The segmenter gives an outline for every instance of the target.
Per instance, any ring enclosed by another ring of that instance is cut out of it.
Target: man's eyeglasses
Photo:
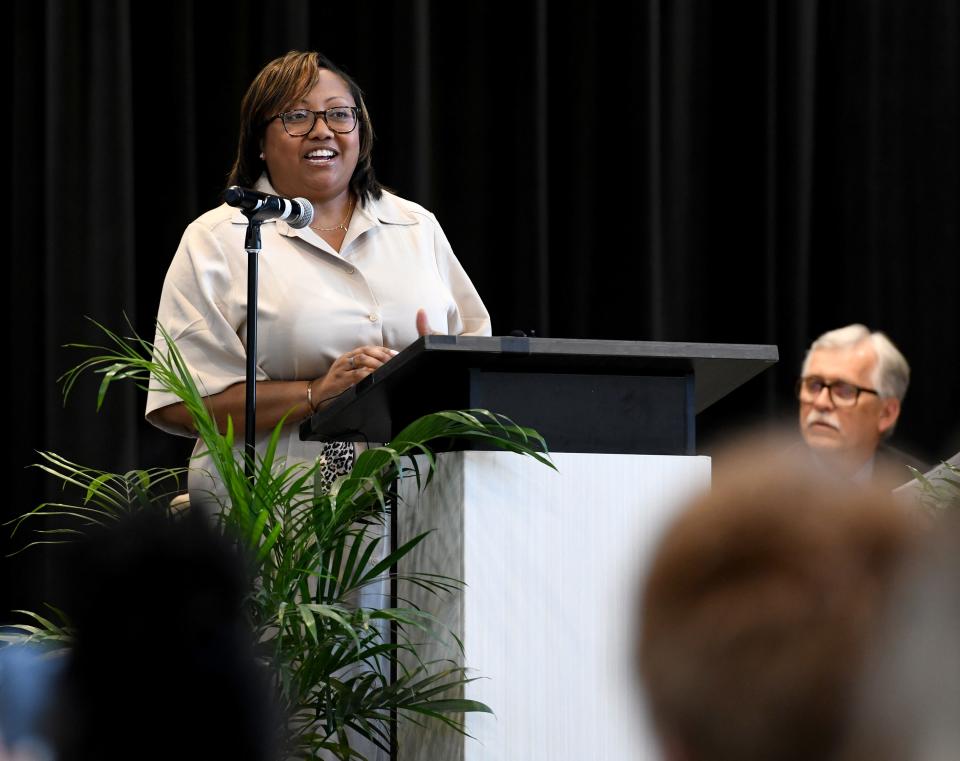
[[[322,119],[330,130],[339,134],[346,134],[351,132],[357,127],[359,107],[340,106],[318,111],[306,109],[296,109],[278,114],[265,121],[265,125],[276,119],[280,119],[287,134],[291,136],[303,136],[307,134],[314,128],[318,116]]]
[[[879,392],[876,390],[858,386],[849,382],[841,381],[828,382],[819,376],[806,376],[797,380],[796,393],[801,402],[812,403],[818,398],[822,390],[826,388],[834,405],[838,407],[851,407],[856,405],[861,393],[869,393],[879,396]]]

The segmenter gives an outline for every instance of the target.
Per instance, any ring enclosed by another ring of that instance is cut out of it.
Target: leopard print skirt
[[[322,454],[317,457],[319,481],[321,488],[328,489],[338,477],[348,474],[353,467],[356,457],[355,444],[348,442],[331,442],[324,445]]]

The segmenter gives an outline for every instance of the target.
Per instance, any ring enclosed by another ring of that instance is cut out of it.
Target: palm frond
[[[462,658],[462,643],[431,614],[412,605],[365,607],[355,604],[358,592],[393,578],[441,596],[457,592],[463,585],[458,580],[430,573],[395,573],[398,562],[432,535],[421,533],[391,551],[384,550],[384,531],[397,479],[413,478],[422,490],[436,473],[436,459],[429,445],[439,440],[470,439],[533,458],[553,468],[542,436],[488,410],[442,411],[412,422],[391,443],[362,451],[350,473],[325,488],[318,463],[281,463],[278,453],[283,421],[275,428],[262,454],[249,465],[235,446],[232,420],[221,433],[187,364],[162,325],[156,345],[133,333],[124,337],[93,321],[106,338],[104,345],[72,344],[91,355],[60,377],[65,401],[81,375],[91,372],[102,375],[95,402],[100,410],[111,387],[121,381],[174,394],[184,405],[227,496],[219,516],[223,530],[248,553],[257,581],[247,598],[246,614],[261,653],[271,666],[280,699],[289,717],[290,758],[312,758],[323,749],[342,759],[363,759],[354,742],[356,736],[387,749],[391,716],[418,723],[434,721],[464,732],[463,714],[492,709],[462,696],[464,687],[475,678],[453,660],[424,660],[423,644],[445,643]],[[181,491],[188,469],[148,469],[116,474],[81,466],[51,452],[41,452],[39,467],[76,498],[44,503],[11,522],[12,531],[41,516],[54,526],[33,531],[39,537],[28,545],[60,542],[116,521],[133,510],[165,509],[173,495]],[[68,643],[73,633],[63,615],[60,624],[47,617],[23,611],[30,623],[15,624],[0,635],[0,641],[31,639]],[[392,682],[386,664],[396,663],[397,676]],[[395,642],[386,633],[391,627],[398,633]]]

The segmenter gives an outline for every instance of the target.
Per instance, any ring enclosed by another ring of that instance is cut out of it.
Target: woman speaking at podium
[[[267,64],[251,84],[242,101],[238,151],[228,184],[310,201],[315,212],[309,226],[298,230],[279,220],[262,223],[259,286],[256,433],[261,453],[272,429],[289,412],[287,427],[277,454],[289,464],[323,458],[325,474],[329,479],[347,471],[353,462],[353,445],[299,441],[298,424],[303,418],[375,370],[424,332],[490,335],[490,316],[455,255],[432,213],[385,190],[375,178],[371,160],[373,128],[358,85],[338,67],[317,52],[291,52]],[[200,216],[187,227],[164,281],[158,319],[184,356],[222,431],[230,415],[239,442],[244,434],[247,260],[244,245],[246,219],[240,211],[223,205]],[[190,416],[175,396],[151,389],[145,411],[150,422],[174,434],[193,435]],[[194,500],[217,490],[216,482],[199,471],[213,468],[202,460],[194,463],[188,487]]]

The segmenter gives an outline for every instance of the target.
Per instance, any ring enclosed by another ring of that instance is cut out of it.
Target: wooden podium
[[[695,455],[695,414],[777,361],[776,346],[429,336],[419,340],[301,427],[303,439],[386,441],[418,416],[443,409],[485,408],[537,429],[546,437],[557,471],[524,457],[497,451],[448,451],[438,457],[438,475],[420,498],[413,483],[403,483],[395,527],[398,542],[429,529],[438,529],[408,559],[409,567],[463,579],[464,593],[439,599],[416,588],[401,588],[400,595],[434,614],[462,640],[465,653],[431,644],[425,655],[471,666],[478,678],[466,686],[462,696],[487,703],[496,715],[471,714],[465,719],[470,738],[441,728],[401,724],[397,757],[401,761],[569,761],[657,759],[632,671],[637,592],[646,564],[664,525],[684,500],[710,486],[710,458]]]

